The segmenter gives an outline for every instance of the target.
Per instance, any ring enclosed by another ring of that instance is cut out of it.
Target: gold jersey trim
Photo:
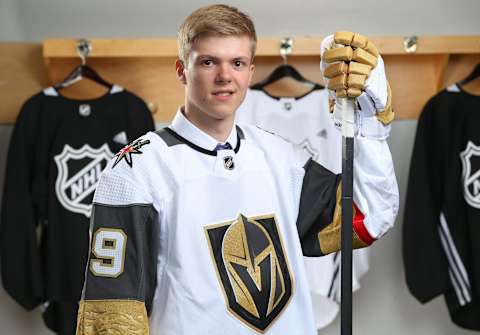
[[[119,335],[149,335],[148,318],[144,302],[129,300],[89,300],[87,301],[80,301],[77,320],[77,326],[76,335],[108,335],[112,334]]]
[[[320,249],[324,255],[341,250],[341,234],[342,218],[341,214],[342,210],[341,200],[341,181],[338,185],[336,195],[336,205],[334,211],[332,222],[323,229],[318,233],[318,237]],[[352,245],[353,249],[357,249],[369,246],[359,238],[352,226],[353,232],[353,238]],[[353,213],[353,217],[355,217],[356,211],[354,206]]]

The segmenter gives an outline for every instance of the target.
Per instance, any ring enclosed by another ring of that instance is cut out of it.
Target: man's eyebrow
[[[231,60],[237,61],[235,60],[248,61],[250,60],[250,57],[244,56],[238,56],[240,57],[236,57]]]
[[[202,54],[197,57],[197,60],[200,60],[209,59],[217,61],[221,59],[220,58],[212,55],[206,54]],[[234,61],[240,60],[245,61],[250,59],[250,57],[244,56],[237,56],[239,57],[234,57],[229,60]]]
[[[214,60],[218,60],[219,58],[212,55],[206,54],[201,54],[203,55],[199,55],[195,58],[198,60],[210,59]]]

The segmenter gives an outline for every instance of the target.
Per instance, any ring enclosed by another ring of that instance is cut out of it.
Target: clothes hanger
[[[462,86],[470,82],[471,82],[479,77],[480,77],[480,63],[478,63],[469,75],[465,78],[456,84]]]
[[[265,87],[278,81],[284,78],[291,78],[305,86],[310,87],[311,91],[325,88],[319,84],[309,80],[302,76],[293,66],[288,64],[287,59],[289,53],[290,55],[292,48],[293,42],[291,38],[286,38],[281,41],[280,48],[280,53],[283,59],[283,64],[274,69],[268,77],[261,81],[251,86],[251,89],[264,90]]]
[[[274,69],[272,73],[265,79],[255,84],[250,88],[255,89],[261,89],[268,85],[273,83],[283,78],[287,77],[295,79],[298,82],[305,84],[315,89],[320,89],[324,87],[303,77],[294,67],[286,63],[281,65]]]
[[[84,39],[80,39],[77,46],[77,52],[81,60],[81,64],[76,67],[66,78],[59,83],[55,84],[54,88],[58,90],[70,86],[84,78],[89,79],[109,89],[110,90],[114,85],[105,80],[92,68],[86,64],[86,59],[91,51],[91,45],[89,41]]]

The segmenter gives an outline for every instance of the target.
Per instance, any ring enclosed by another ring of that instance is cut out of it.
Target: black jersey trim
[[[195,150],[205,154],[213,156],[217,156],[217,151],[213,150],[208,150],[197,145],[189,141],[177,133],[169,127],[166,127],[154,132],[163,139],[168,146],[173,146],[179,144],[185,144]],[[239,126],[236,126],[237,134],[237,143],[235,148],[233,149],[236,154],[240,149],[241,143],[241,139],[245,139],[243,131]]]
[[[154,132],[156,134],[162,138],[162,139],[169,147],[172,146],[184,143],[178,138],[178,137],[168,131],[170,129],[168,128],[163,128],[159,130]]]
[[[245,139],[245,137],[242,129],[237,125],[236,127],[237,133],[237,139]],[[237,146],[239,145],[237,141]]]
[[[140,207],[151,207],[155,209],[152,203],[135,203],[118,205],[116,204],[107,204],[99,202],[92,202],[93,205],[100,205],[105,207],[118,208]]]

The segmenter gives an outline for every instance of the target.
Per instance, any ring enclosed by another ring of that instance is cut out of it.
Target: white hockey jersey
[[[329,97],[327,89],[316,89],[300,97],[275,97],[262,90],[254,89],[249,89],[244,101],[237,111],[237,121],[252,124],[281,136],[289,141],[302,147],[316,161],[334,173],[340,174],[342,162],[341,152],[342,148],[342,139],[341,132],[333,125],[331,112],[329,113]],[[340,252],[320,257],[305,257],[307,275],[311,291],[317,328],[323,328],[332,322],[338,313],[340,300],[340,265],[341,261]],[[353,250],[352,286],[354,291],[360,288],[360,279],[369,270],[369,248]]]
[[[146,134],[120,151],[102,175],[94,197],[91,251],[83,297],[80,303],[77,334],[88,335],[110,328],[119,334],[132,334],[187,335],[196,334],[223,335],[272,334],[315,335],[316,331],[304,262],[302,255],[323,255],[324,243],[337,242],[321,240],[319,233],[333,221],[339,177],[309,158],[305,153],[281,138],[250,125],[235,126],[227,140],[233,149],[215,151],[216,141],[189,122],[180,110],[170,127]],[[357,145],[357,159],[362,168],[356,169],[355,179],[375,177],[376,183],[356,183],[354,194],[358,209],[354,229],[358,242],[366,246],[382,235],[392,226],[398,206],[398,194],[390,153],[385,142],[367,141]],[[377,158],[380,152],[383,156],[380,162]]]

